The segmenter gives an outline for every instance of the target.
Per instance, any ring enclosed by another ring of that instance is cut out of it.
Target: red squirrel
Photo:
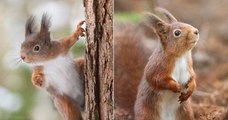
[[[50,37],[50,33],[49,29],[50,25],[50,19],[47,14],[43,14],[41,22],[40,32],[36,32],[34,28],[34,23],[35,19],[33,15],[27,20],[25,28],[25,39],[21,46],[21,59],[26,63],[34,65],[32,76],[32,83],[36,86],[46,90],[51,97],[58,111],[65,120],[82,120],[81,110],[83,110],[84,106],[84,59],[82,58],[74,60],[70,53],[70,49],[79,38],[79,36],[84,36],[84,30],[81,26],[83,25],[84,21],[80,22],[77,27],[74,33],[66,37],[61,38],[57,41],[52,41]]]
[[[150,28],[152,27],[160,40],[160,45],[154,47],[157,47],[156,50],[148,49],[143,42],[143,38],[141,33],[139,33],[140,26],[129,28],[130,25],[126,26],[121,26],[115,25],[114,38],[115,38],[114,47],[115,48],[114,55],[114,65],[115,73],[114,71],[115,85],[114,93],[115,97],[115,116],[117,116],[121,119],[126,119],[130,120],[134,119],[134,105],[136,100],[137,92],[139,91],[137,99],[137,105],[135,105],[135,113],[138,114],[138,119],[140,119],[139,116],[142,115],[142,108],[138,108],[143,105],[142,102],[146,103],[145,99],[150,100],[154,94],[144,91],[150,90],[155,85],[160,89],[154,90],[159,94],[164,91],[170,91],[165,89],[161,86],[170,85],[165,82],[156,80],[156,82],[162,82],[162,84],[150,84],[153,79],[153,76],[157,74],[158,70],[164,71],[165,70],[170,70],[170,67],[174,67],[175,63],[171,63],[171,61],[168,61],[163,64],[163,60],[162,56],[167,50],[172,56],[168,59],[173,59],[173,61],[180,61],[180,63],[184,63],[186,61],[181,59],[179,60],[175,59],[178,58],[176,54],[179,54],[179,56],[186,51],[189,51],[189,58],[188,65],[191,72],[189,81],[187,85],[189,86],[189,90],[188,94],[182,94],[181,101],[183,101],[188,98],[191,94],[195,87],[195,75],[191,64],[191,50],[195,44],[192,44],[192,48],[187,49],[187,43],[186,43],[189,39],[195,39],[197,43],[199,34],[197,29],[189,25],[182,23],[178,22],[167,10],[161,9],[159,11],[167,17],[168,22],[163,21],[154,15],[149,14],[147,18],[148,18],[147,24]],[[164,65],[164,67],[160,66],[153,70],[152,64],[154,64],[159,58],[161,63],[160,65]],[[175,38],[173,31],[180,27],[181,36]],[[187,105],[189,105],[189,99],[181,104],[187,104],[184,106],[188,106],[189,115],[190,115],[192,119],[192,114],[191,107]],[[156,101],[152,103],[148,102],[145,106],[150,106],[154,105],[161,106]],[[161,112],[158,107],[156,114],[150,116],[159,116],[157,119],[161,119],[160,116]],[[192,38],[191,37],[189,32],[188,38],[184,38],[183,35],[187,36],[187,31],[191,32],[192,31],[196,32],[196,34],[190,33],[192,34]],[[147,108],[148,112],[144,114],[155,114],[150,110],[155,110]],[[175,101],[178,107],[178,97],[182,93],[177,93],[178,95]],[[156,119],[156,118],[151,118],[148,116],[144,119]],[[146,75],[152,79],[144,80],[146,79]],[[179,70],[175,70],[175,74],[177,75]],[[144,95],[144,99],[141,98],[140,95]],[[166,51],[158,52],[164,49],[164,47]],[[162,73],[163,74],[158,73],[158,75],[167,75]],[[140,81],[141,82],[139,89],[137,89],[139,85]],[[153,57],[149,58],[153,52]],[[165,119],[169,120],[168,115]],[[167,41],[172,39],[173,41]],[[183,111],[182,113],[188,113]],[[184,86],[179,84],[178,88],[179,90],[179,85]],[[166,66],[170,64],[171,66]],[[174,79],[171,75],[170,77]],[[178,39],[178,41],[174,41]],[[146,32],[149,33],[149,31]]]
[[[188,24],[177,21],[175,17],[170,13],[166,10],[161,8],[157,8],[157,12],[158,11],[163,14],[167,18],[168,22],[162,20],[154,14],[147,13],[146,16],[148,25],[151,26],[160,39],[160,45],[155,49],[150,57],[148,62],[145,67],[143,76],[138,88],[138,92],[134,108],[135,114],[135,120],[193,120],[194,118],[193,112],[190,103],[189,98],[193,92],[196,86],[195,79],[195,74],[192,66],[192,62],[191,51],[194,47],[199,39],[199,33],[197,29],[192,26]]]

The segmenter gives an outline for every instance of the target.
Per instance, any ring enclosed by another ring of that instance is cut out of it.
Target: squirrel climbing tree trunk
[[[86,15],[86,33],[87,37],[86,46],[86,53],[85,57],[86,61],[85,74],[85,85],[86,93],[85,91],[86,105],[86,120],[109,120],[113,119],[113,61],[113,0],[84,0],[84,3]]]

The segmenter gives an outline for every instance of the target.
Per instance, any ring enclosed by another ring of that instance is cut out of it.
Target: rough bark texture
[[[86,59],[85,77],[86,85],[85,84],[86,91],[85,93],[86,97],[86,120],[95,120],[93,119],[109,120],[113,119],[113,0],[84,0],[84,3],[86,15],[86,28],[87,32],[86,53],[85,57]]]

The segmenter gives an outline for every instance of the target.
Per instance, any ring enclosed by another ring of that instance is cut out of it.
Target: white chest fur
[[[76,69],[74,61],[70,54],[63,56],[61,56],[50,61],[44,63],[45,84],[45,87],[52,86],[58,90],[57,92],[60,94],[65,94],[72,97],[75,100],[81,105],[83,105],[84,101],[83,85],[83,81],[79,79],[79,74]]]
[[[166,91],[162,91],[161,94],[162,99],[161,106],[161,120],[175,120],[176,111],[180,105],[180,103],[178,101],[180,95],[179,93],[175,93],[171,91],[167,90]],[[175,81],[179,83],[183,86],[187,83],[190,77],[189,69],[188,66],[188,62],[190,53],[186,53],[186,54],[176,60],[174,69],[172,75],[172,77]]]
[[[172,74],[172,78],[177,82],[181,84],[186,84],[188,81],[190,77],[190,75],[188,63],[190,53],[189,52],[185,54],[181,57],[176,60],[174,69]]]

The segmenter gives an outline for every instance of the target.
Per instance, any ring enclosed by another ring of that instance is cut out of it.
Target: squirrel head
[[[60,49],[55,49],[54,51],[54,47],[58,46],[58,43],[53,41],[51,42],[50,34],[49,29],[51,23],[50,22],[50,18],[47,14],[43,14],[41,21],[41,25],[39,33],[35,31],[35,27],[34,22],[35,24],[35,18],[34,16],[30,16],[27,21],[26,23],[25,30],[25,39],[21,46],[21,57],[23,60],[24,61],[28,63],[32,63],[41,62],[55,57],[58,56],[59,50]]]
[[[146,13],[147,23],[149,26],[153,28],[153,29],[160,39],[160,41],[165,52],[169,52],[178,56],[192,49],[196,44],[199,38],[199,30],[194,27],[188,24],[177,21],[177,19],[169,12],[165,9],[161,8],[156,8],[156,10],[163,14],[167,20],[167,22],[164,21],[155,15],[150,13]]]

